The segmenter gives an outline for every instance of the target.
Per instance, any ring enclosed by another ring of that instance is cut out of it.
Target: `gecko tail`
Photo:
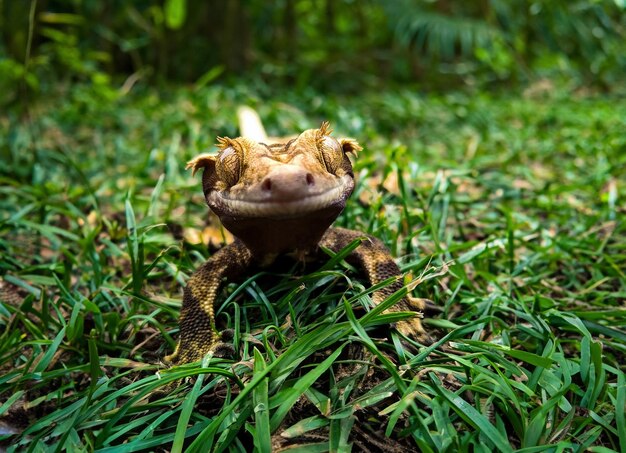
[[[268,137],[258,113],[253,108],[246,106],[240,106],[237,111],[240,135],[243,137],[251,139],[257,142],[264,143],[268,143]]]

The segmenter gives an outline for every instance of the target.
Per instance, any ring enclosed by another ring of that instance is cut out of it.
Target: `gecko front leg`
[[[346,261],[352,263],[361,268],[372,286],[394,276],[400,277],[401,273],[388,250],[380,240],[360,232],[342,228],[329,228],[319,244],[337,253],[358,238],[367,237],[351,254],[346,257]],[[426,341],[428,336],[421,323],[419,315],[399,322],[396,326],[398,330],[407,336],[420,341]],[[424,308],[426,300],[412,297],[407,295],[387,311],[416,311],[421,313]],[[375,292],[372,297],[373,303],[378,304],[403,287],[403,283],[399,277],[397,280]]]
[[[165,361],[171,363],[187,363],[199,360],[211,351],[216,351],[225,346],[215,324],[215,301],[224,279],[232,279],[243,273],[250,265],[252,261],[252,253],[241,241],[237,240],[231,244],[219,250],[196,271],[190,278],[184,290],[183,301],[179,323],[180,327],[180,337],[175,350],[171,355],[165,357]]]

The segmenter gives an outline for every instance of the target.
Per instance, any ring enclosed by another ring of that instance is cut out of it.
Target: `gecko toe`
[[[216,343],[211,347],[211,351],[212,351],[214,356],[222,358],[231,357],[235,355],[236,351],[233,344],[220,341]]]

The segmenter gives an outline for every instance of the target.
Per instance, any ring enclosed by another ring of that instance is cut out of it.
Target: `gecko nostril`
[[[306,181],[309,186],[313,185],[315,184],[315,180],[313,175],[311,173],[307,173],[306,176]]]
[[[262,189],[266,191],[271,191],[272,187],[272,183],[270,178],[265,178],[265,179],[262,184]]]

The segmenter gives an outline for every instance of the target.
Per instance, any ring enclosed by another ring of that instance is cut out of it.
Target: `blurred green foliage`
[[[0,1],[0,103],[14,101],[20,91],[37,92],[62,82],[91,81],[105,93],[113,76],[126,81],[125,90],[142,78],[151,82],[175,81],[205,85],[220,77],[259,78],[275,86],[314,87],[318,89],[351,92],[370,87],[409,82],[440,90],[469,85],[493,88],[494,82],[505,86],[544,77],[568,80],[575,86],[613,89],[626,69],[626,23],[623,0],[570,1],[566,0],[484,0],[476,3],[450,0],[283,0],[272,2],[256,0],[205,1],[171,0],[112,1],[83,0],[27,0],[21,1]]]

